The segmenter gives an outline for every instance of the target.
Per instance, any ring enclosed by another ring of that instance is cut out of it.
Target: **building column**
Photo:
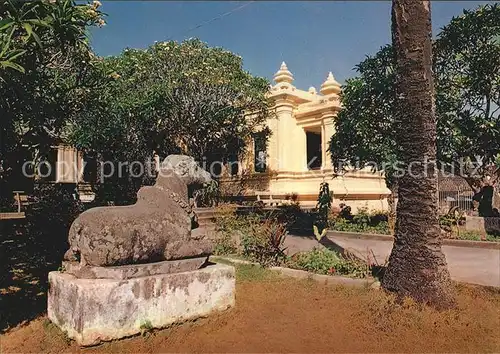
[[[334,122],[335,114],[331,112],[328,112],[322,115],[322,141],[323,147],[322,145],[323,155],[323,168],[328,169],[332,169],[333,167],[331,159],[331,154],[327,151],[329,147],[329,143],[331,138],[335,132],[334,126]]]
[[[277,128],[275,132],[273,132],[276,136],[275,144],[277,144],[276,155],[272,156],[270,160],[273,160],[274,169],[278,171],[288,171],[293,170],[293,146],[296,142],[293,139],[293,131],[295,123],[293,117],[293,112],[294,106],[292,102],[285,99],[276,102]]]
[[[58,146],[56,147],[57,151],[57,157],[55,165],[51,167],[56,169],[55,174],[55,182],[57,183],[64,182],[65,173],[64,168],[65,163],[64,156],[64,146]]]

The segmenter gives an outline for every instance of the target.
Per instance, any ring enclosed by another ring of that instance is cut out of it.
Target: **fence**
[[[439,210],[441,214],[447,213],[451,208],[456,207],[468,214],[473,210],[473,190],[461,187],[454,190],[439,190]]]

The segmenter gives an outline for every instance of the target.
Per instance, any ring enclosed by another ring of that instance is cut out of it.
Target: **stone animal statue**
[[[181,155],[170,155],[163,162],[154,186],[144,186],[137,192],[137,201],[134,205],[91,208],[80,215],[71,226],[68,239],[70,246],[64,257],[66,261],[80,262],[80,266],[110,266],[157,262],[165,260],[173,260],[208,255],[211,251],[211,244],[208,240],[198,239],[191,233],[193,216],[188,196],[188,186],[199,185],[211,182],[210,174],[199,167],[192,157]]]

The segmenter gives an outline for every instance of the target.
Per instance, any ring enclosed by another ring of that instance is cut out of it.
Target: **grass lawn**
[[[332,287],[309,280],[300,280],[279,277],[274,273],[255,266],[242,265],[237,268],[237,284],[236,305],[234,309],[199,320],[90,348],[81,349],[54,326],[44,317],[8,331],[0,337],[0,352],[47,353],[75,352],[96,353],[217,352],[481,352],[500,352],[500,291],[463,285],[457,286],[459,307],[455,310],[439,313],[409,302],[397,306],[391,297],[378,290]]]

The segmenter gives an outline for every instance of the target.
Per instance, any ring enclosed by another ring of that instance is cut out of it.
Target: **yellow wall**
[[[391,192],[386,188],[383,176],[379,174],[374,174],[366,170],[349,173],[342,177],[332,178],[333,174],[330,155],[327,151],[329,140],[334,133],[334,121],[341,108],[339,97],[340,85],[330,72],[327,79],[322,85],[319,93],[312,87],[307,91],[300,90],[292,85],[293,76],[284,62],[274,77],[275,85],[271,87],[269,96],[274,102],[274,116],[266,123],[271,131],[267,151],[267,165],[273,174],[265,190],[276,200],[291,194],[298,194],[301,204],[314,204],[318,194],[320,183],[324,181],[329,183],[337,204],[343,201],[356,211],[358,207],[366,207],[378,210],[387,209],[387,197]],[[322,133],[322,166],[320,170],[309,170],[307,166],[307,155],[306,134],[308,130]],[[246,163],[251,162],[247,168],[253,171],[253,159],[247,159]],[[265,200],[262,189],[252,194],[261,194]],[[253,143],[249,150],[253,152]],[[248,191],[251,196],[253,191]]]

